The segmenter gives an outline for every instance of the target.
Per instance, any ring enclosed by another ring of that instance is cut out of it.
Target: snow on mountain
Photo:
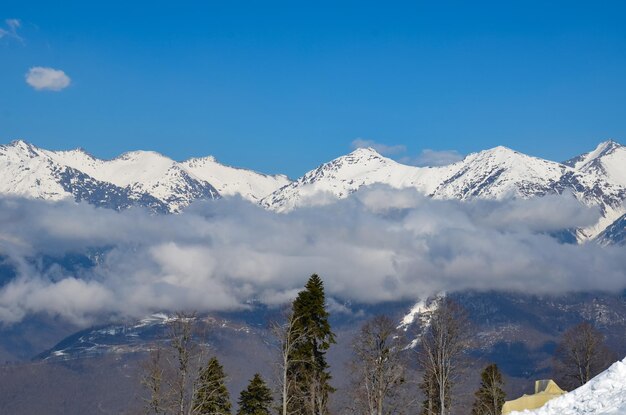
[[[567,168],[561,164],[526,155],[501,146],[492,149],[471,154],[455,165],[459,168],[446,178],[434,191],[431,195],[440,198],[458,198],[463,200],[478,197],[493,199],[500,199],[511,196],[528,197],[543,195],[550,192],[562,176]]]
[[[624,214],[611,224],[607,227],[598,235],[597,239],[600,244],[605,245],[615,244],[620,245],[626,245],[626,214]]]
[[[596,149],[591,152],[586,153],[563,163],[578,171],[605,177],[610,181],[622,186],[626,186],[626,147],[612,140],[608,140],[599,144]]]
[[[577,172],[579,183],[572,183],[572,187],[579,189],[579,198],[589,204],[595,204],[600,206],[602,210],[602,218],[595,226],[582,230],[583,238],[590,238],[594,237],[620,218],[626,211],[624,204],[626,197],[626,147],[614,141],[610,140],[600,143],[593,151],[564,162],[564,164],[571,167]]]
[[[60,163],[49,156],[47,152],[23,141],[15,141],[8,145],[0,146],[0,170],[2,174],[0,181],[0,193],[47,200],[61,200],[66,199],[87,202],[97,206],[116,209],[122,209],[137,204],[144,206],[158,212],[164,212],[168,209],[163,203],[149,194],[137,192],[129,188],[122,188],[111,183],[98,180],[72,167]]]
[[[437,310],[441,299],[446,296],[445,291],[429,298],[417,301],[405,316],[401,320],[399,325],[397,328],[406,332],[416,324],[418,328],[417,336],[411,340],[407,347],[409,349],[415,348],[420,343],[421,339],[430,325],[433,315]]]
[[[441,298],[445,297],[445,293],[441,293],[430,298],[417,301],[411,308],[407,314],[401,319],[398,329],[405,331],[407,331],[410,326],[417,322],[422,326],[427,327],[430,322],[430,316],[438,309],[438,302]]]
[[[2,174],[2,180],[0,180],[0,194],[11,194],[49,200],[61,200],[70,196],[56,178],[56,174],[60,167],[47,157],[42,157],[38,149],[23,141],[17,141],[7,145],[0,146],[0,163]]]
[[[288,183],[286,176],[268,176],[242,169],[238,169],[222,165],[212,158],[194,159],[180,163],[158,153],[150,151],[139,151],[129,152],[111,160],[101,160],[79,149],[68,151],[50,151],[38,148],[23,141],[15,141],[0,148],[0,168],[3,173],[0,183],[0,193],[50,200],[73,199],[79,201],[84,200],[95,205],[119,209],[135,205],[144,206],[158,212],[178,212],[196,199],[215,199],[222,195],[217,187],[224,191],[223,195],[240,195],[245,198],[255,201]]]
[[[197,199],[214,199],[220,196],[217,190],[209,183],[196,177],[188,172],[178,163],[158,153],[150,151],[137,151],[125,153],[113,160],[100,160],[80,150],[58,152],[44,151],[48,156],[61,164],[69,166],[101,181],[111,183],[122,188],[127,188],[137,193],[151,195],[168,206],[168,211],[177,212]]]
[[[212,156],[201,158],[193,158],[181,163],[185,170],[193,174],[197,177],[210,183],[214,186],[221,195],[226,196],[239,195],[244,198],[251,201],[256,202],[280,188],[290,183],[290,180],[284,175],[276,175],[272,176],[259,173],[249,170],[231,167],[218,163]]]
[[[579,231],[580,240],[591,239],[625,213],[623,204],[626,199],[626,175],[622,171],[626,165],[626,153],[623,146],[611,141],[602,144],[593,152],[579,158],[568,165],[529,156],[504,147],[498,147],[469,155],[459,162],[443,167],[418,167],[403,165],[381,155],[371,148],[362,148],[324,164],[306,174],[301,178],[278,190],[260,201],[264,207],[280,212],[286,212],[302,206],[311,206],[330,203],[336,199],[346,197],[363,186],[380,183],[396,188],[413,188],[423,194],[434,198],[467,200],[473,198],[480,198],[496,200],[511,197],[528,198],[570,191],[586,205],[599,205],[603,216],[596,225]]]
[[[532,411],[512,412],[511,415],[590,415],[626,415],[626,359],[615,363],[605,371],[593,378],[589,382],[575,390],[550,401],[540,408]]]
[[[623,223],[619,221],[626,212],[626,147],[612,141],[601,142],[596,149],[566,162],[560,163],[529,156],[504,147],[498,147],[469,155],[459,162],[442,167],[419,167],[404,165],[381,155],[371,148],[362,148],[323,164],[293,182],[283,175],[271,176],[220,164],[213,157],[195,158],[180,163],[156,152],[146,151],[129,152],[111,160],[98,159],[81,150],[51,151],[40,149],[21,140],[0,147],[0,193],[12,194],[49,200],[71,198],[101,206],[119,209],[134,205],[146,206],[157,212],[178,212],[195,200],[237,195],[277,212],[286,212],[299,207],[326,204],[348,196],[362,187],[374,184],[386,184],[394,188],[411,188],[432,198],[466,200],[477,198],[496,200],[512,197],[528,198],[570,191],[584,204],[600,206],[602,217],[595,225],[577,231],[579,241],[592,239],[603,233],[604,243],[626,239]]]
[[[359,148],[349,154],[328,162],[309,172],[299,179],[280,189],[262,200],[261,204],[270,209],[280,212],[288,211],[301,206],[324,204],[337,199],[346,197],[363,186],[379,183],[384,183],[396,188],[414,187],[424,193],[429,193],[436,188],[437,184],[444,180],[449,170],[456,167],[432,168],[422,168],[404,165],[381,155],[371,148]]]
[[[499,199],[510,196],[530,197],[549,193],[556,185],[565,172],[571,169],[561,164],[525,155],[503,147],[496,148],[468,155],[464,160],[447,166],[437,167],[418,167],[403,165],[380,155],[373,148],[358,149],[351,153],[324,164],[306,174],[300,179],[277,191],[263,200],[262,205],[280,212],[284,212],[303,205],[323,203],[328,200],[328,194],[340,199],[346,197],[363,186],[376,183],[382,183],[397,188],[414,188],[424,194],[433,197],[465,200],[474,197]]]

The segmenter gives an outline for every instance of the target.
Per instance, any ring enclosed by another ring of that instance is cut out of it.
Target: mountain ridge
[[[503,146],[469,154],[461,161],[442,167],[419,167],[404,165],[378,154],[373,148],[360,149],[321,165],[263,199],[260,205],[278,212],[287,212],[299,207],[328,203],[333,200],[346,197],[364,186],[376,183],[383,183],[395,188],[412,188],[425,195],[433,198],[467,200],[474,198],[497,200],[513,197],[528,198],[570,192],[580,201],[588,206],[599,205],[602,215],[598,223],[577,231],[577,237],[580,242],[595,238],[623,215],[626,211],[624,204],[626,197],[626,172],[614,167],[621,161],[626,167],[626,147],[610,140],[601,143],[591,152],[577,158],[587,161],[576,168],[574,161],[569,165],[530,156]],[[611,159],[611,175],[603,169],[588,167],[602,165],[608,156],[615,158],[617,153],[617,160]]]
[[[602,237],[602,243],[623,242],[626,231],[621,224],[626,213],[626,147],[613,140],[603,141],[591,151],[561,163],[531,156],[503,146],[469,154],[462,160],[445,166],[421,167],[406,165],[382,155],[371,147],[361,148],[322,164],[292,182],[284,175],[271,175],[221,164],[213,156],[197,157],[182,161],[176,161],[158,152],[142,150],[126,152],[110,160],[99,159],[81,148],[71,150],[53,151],[42,149],[21,139],[0,147],[0,167],[4,173],[0,181],[0,193],[49,200],[72,199],[119,210],[138,205],[157,212],[178,213],[197,199],[214,199],[226,196],[238,196],[272,211],[285,213],[297,208],[331,203],[335,200],[344,198],[368,185],[383,184],[400,189],[410,188],[431,198],[467,200],[475,198],[497,200],[513,197],[528,198],[571,192],[582,204],[600,207],[602,215],[598,223],[577,231],[577,240],[581,242]]]
[[[46,200],[59,200],[71,198],[78,201],[85,200],[97,206],[110,207],[118,210],[135,205],[146,207],[158,212],[177,213],[197,199],[215,199],[225,195],[237,195],[254,202],[289,181],[284,175],[271,176],[244,169],[240,169],[220,164],[212,157],[177,162],[157,152],[140,150],[126,152],[112,159],[106,160],[95,157],[83,149],[52,151],[37,147],[23,140],[16,140],[0,147],[0,166],[4,173],[0,185],[0,193],[17,195]],[[193,168],[192,162],[197,164],[199,159],[212,165],[203,170]],[[96,197],[85,197],[95,193],[100,194]],[[208,181],[215,181],[219,189]],[[114,198],[118,203],[109,203]],[[102,189],[97,191],[94,187]]]

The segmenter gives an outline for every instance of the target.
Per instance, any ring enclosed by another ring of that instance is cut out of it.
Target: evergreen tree
[[[196,391],[194,396],[193,409],[193,414],[204,415],[230,415],[231,411],[231,406],[229,394],[225,384],[225,376],[223,368],[214,356],[201,371],[197,381]]]
[[[294,325],[297,331],[306,334],[302,340],[294,347],[292,359],[294,363],[289,374],[292,378],[294,391],[293,395],[299,397],[290,404],[289,412],[305,415],[324,415],[328,413],[327,407],[329,394],[335,391],[329,383],[331,378],[325,356],[326,352],[335,341],[328,319],[329,315],[325,308],[325,298],[323,282],[318,275],[314,274],[309,278],[304,290],[300,292],[292,304]]]
[[[246,390],[242,391],[238,402],[239,408],[237,415],[271,415],[271,407],[273,400],[271,392],[259,374],[255,374],[253,378],[250,381]]]
[[[480,387],[475,394],[475,401],[472,410],[472,415],[500,415],[505,399],[506,395],[502,388],[503,384],[502,376],[496,364],[490,364],[481,372],[481,383]]]

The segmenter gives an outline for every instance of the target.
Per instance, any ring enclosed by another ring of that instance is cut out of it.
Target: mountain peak
[[[92,160],[96,160],[97,158],[90,153],[85,149],[81,147],[78,147],[70,150],[52,151],[48,153],[53,153],[57,155],[76,156],[81,156],[88,159]]]
[[[592,165],[597,164],[599,160],[616,152],[626,147],[611,139],[609,139],[598,144],[595,149],[590,152],[582,154],[562,163],[578,170],[586,168]]]
[[[115,158],[114,160],[135,161],[163,161],[174,162],[166,156],[160,153],[155,151],[145,150],[135,150],[133,151],[126,152]]]
[[[503,161],[510,159],[521,157],[525,156],[525,155],[505,146],[497,146],[492,148],[475,153],[468,156],[469,158],[480,159],[489,159]]]
[[[18,139],[11,142],[7,145],[2,147],[6,149],[15,149],[11,152],[15,152],[17,154],[26,154],[29,158],[33,158],[41,155],[41,149],[34,145],[22,139]]]
[[[505,146],[500,145],[486,150],[485,149],[484,153],[494,153],[507,154],[511,154],[513,153],[518,154],[518,152],[510,148]]]
[[[592,153],[596,153],[599,157],[610,153],[616,149],[620,148],[624,146],[617,142],[612,139],[610,139],[600,143]]]
[[[17,139],[12,141],[11,141],[8,146],[10,147],[14,147],[26,150],[33,150],[37,148],[37,147],[30,143],[22,139]]]
[[[188,159],[184,161],[184,163],[195,164],[206,162],[213,163],[219,163],[215,156],[211,155],[206,156],[198,157],[193,157]]]
[[[354,150],[350,153],[348,154],[349,156],[360,157],[382,157],[380,158],[384,157],[372,147],[359,147]]]

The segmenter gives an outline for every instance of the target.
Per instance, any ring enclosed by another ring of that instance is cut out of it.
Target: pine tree
[[[472,410],[472,415],[500,415],[505,399],[506,395],[502,388],[503,384],[502,376],[496,364],[490,364],[481,372],[481,383],[480,387],[475,394],[475,401]]]
[[[314,274],[309,278],[304,290],[299,293],[292,305],[295,328],[298,332],[307,333],[302,341],[294,347],[292,361],[297,363],[292,365],[290,372],[295,390],[294,395],[300,397],[290,405],[289,412],[307,415],[324,415],[328,413],[327,407],[329,394],[335,391],[329,383],[331,378],[325,356],[326,352],[335,341],[328,319],[329,315],[325,308],[325,298],[323,282],[318,275]]]
[[[231,406],[229,394],[225,384],[225,376],[223,368],[214,356],[201,371],[198,380],[193,405],[193,414],[204,415],[230,415],[231,411]]]
[[[270,415],[273,400],[271,391],[258,373],[250,380],[250,381],[246,390],[242,391],[238,402],[239,408],[237,415]]]

